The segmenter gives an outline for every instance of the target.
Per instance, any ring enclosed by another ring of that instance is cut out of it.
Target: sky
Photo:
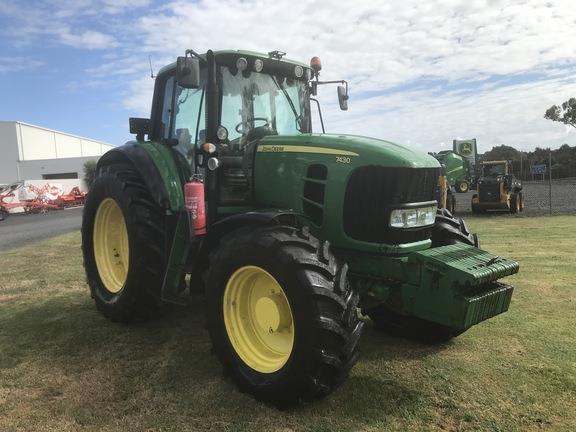
[[[546,109],[576,95],[576,9],[573,0],[544,1],[454,0],[383,0],[343,2],[328,0],[202,0],[198,1],[108,0],[0,0],[0,120],[18,120],[119,145],[129,140],[128,117],[148,117],[154,81],[150,76],[149,56],[154,71],[172,62],[189,47],[201,53],[209,49],[241,49],[265,52],[276,50],[287,52],[287,57],[307,62],[313,55],[322,58],[322,79],[346,79],[350,85],[349,111],[338,110],[336,88],[325,86],[319,93],[327,132],[356,134],[389,140],[426,151],[449,149],[453,139],[477,138],[480,152],[502,143],[526,150],[542,147],[556,148],[565,143],[576,146],[576,129],[542,118]]]

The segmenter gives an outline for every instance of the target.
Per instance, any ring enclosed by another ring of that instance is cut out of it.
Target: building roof
[[[7,120],[0,120],[0,123],[7,123],[18,124],[39,129],[46,131],[68,136],[79,139],[98,143],[99,144],[112,147],[116,147],[109,143],[91,138],[81,136],[73,134],[52,129],[43,126],[35,125],[30,123],[19,121],[11,120],[13,121]]]

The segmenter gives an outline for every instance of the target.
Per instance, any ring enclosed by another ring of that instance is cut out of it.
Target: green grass
[[[522,266],[519,274],[507,280],[516,287],[510,311],[473,328],[450,343],[434,347],[382,335],[368,325],[361,343],[362,356],[346,384],[327,399],[303,408],[281,412],[238,392],[221,374],[220,366],[210,351],[201,299],[193,298],[189,306],[177,307],[170,316],[156,321],[128,326],[111,323],[97,313],[89,296],[83,275],[78,234],[71,234],[0,255],[0,430],[54,431],[97,430],[142,431],[148,430],[281,431],[477,430],[500,431],[527,430],[576,430],[576,236],[576,217],[508,218],[469,219],[470,226],[480,234],[483,247],[497,254],[517,259]]]

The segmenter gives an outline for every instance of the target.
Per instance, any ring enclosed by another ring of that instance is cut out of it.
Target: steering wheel
[[[266,123],[260,127],[267,127],[269,126],[269,122],[267,118],[263,117],[255,117],[251,119],[253,122],[258,121],[262,121]],[[236,132],[241,134],[243,132],[239,129],[247,123],[241,122],[237,124],[235,128]]]

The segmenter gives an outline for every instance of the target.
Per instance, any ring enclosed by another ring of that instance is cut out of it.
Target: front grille
[[[481,202],[496,202],[500,201],[500,183],[496,182],[492,183],[484,183],[479,186],[479,197]]]
[[[344,229],[347,235],[353,239],[370,242],[394,244],[408,243],[423,240],[430,238],[431,228],[403,229],[396,229],[389,227],[390,212],[393,205],[431,201],[435,200],[435,192],[440,172],[440,168],[393,168],[377,166],[365,166],[355,170],[349,179],[345,195],[343,219]]]

